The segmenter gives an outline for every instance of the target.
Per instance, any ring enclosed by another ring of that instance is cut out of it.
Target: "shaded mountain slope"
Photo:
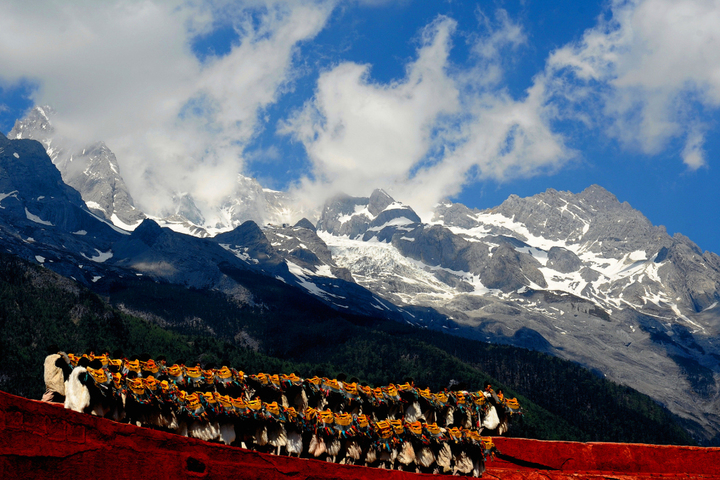
[[[263,305],[234,307],[235,319],[244,336],[220,329],[218,318],[233,315],[233,305],[224,304],[216,292],[183,290],[177,285],[157,284],[155,290],[147,279],[131,279],[130,284],[116,284],[106,294],[116,300],[126,295],[136,301],[131,308],[149,320],[141,320],[110,307],[102,299],[69,279],[6,254],[0,254],[0,389],[37,398],[42,394],[42,363],[44,348],[52,342],[77,351],[92,348],[122,349],[127,355],[144,352],[167,355],[170,360],[228,363],[248,371],[293,371],[309,377],[320,370],[330,377],[342,372],[376,384],[402,381],[409,376],[434,389],[441,389],[454,380],[475,389],[488,380],[511,396],[518,395],[527,413],[511,430],[511,434],[535,438],[686,443],[691,442],[669,414],[645,396],[595,377],[576,365],[551,357],[512,347],[498,347],[421,330],[392,321],[338,313],[292,287],[275,280],[259,288],[256,297]],[[508,377],[498,382],[489,372],[495,371]],[[216,319],[202,314],[209,311],[223,312]],[[196,319],[196,325],[185,323],[189,315]],[[146,298],[135,294],[142,290],[148,290]],[[211,335],[198,324],[217,331]]]

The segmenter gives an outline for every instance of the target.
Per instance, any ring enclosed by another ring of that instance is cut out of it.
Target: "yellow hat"
[[[158,372],[158,368],[154,360],[150,359],[142,366],[142,370],[150,372],[154,374]]]
[[[264,404],[265,410],[271,414],[271,415],[276,417],[280,415],[280,408],[277,402],[274,402],[270,403],[266,403]]]
[[[101,355],[93,355],[93,359],[95,359],[100,360],[103,366],[107,366],[109,363],[109,358],[106,353]]]
[[[103,384],[107,383],[109,379],[104,369],[102,368],[98,369],[94,369],[87,366],[87,370],[96,383]]]
[[[335,414],[334,417],[335,423],[341,426],[348,426],[352,424],[353,420],[353,418],[351,414],[347,413],[342,413],[340,414]]]
[[[141,369],[140,368],[140,364],[139,360],[126,360],[125,362],[125,366],[129,371],[133,371],[137,373],[140,373]]]
[[[367,415],[363,414],[357,416],[357,420],[358,424],[361,428],[364,428],[368,427],[369,423],[369,419]]]
[[[358,394],[357,383],[345,383],[344,386],[345,391],[350,395],[355,396]]]
[[[433,435],[437,436],[441,433],[440,429],[436,423],[431,423],[433,424],[424,424],[424,427]]]
[[[148,376],[150,377],[144,378],[144,383],[146,387],[147,388],[154,391],[158,388],[158,383],[156,379],[152,376]]]
[[[388,421],[380,421],[376,423],[376,431],[381,438],[386,439],[392,437],[393,433],[393,429]]]
[[[127,382],[130,389],[133,393],[137,395],[141,395],[145,393],[145,386],[142,378],[137,378],[133,379],[128,379]]]
[[[184,399],[186,403],[186,407],[190,410],[195,410],[200,409],[201,405],[199,397],[197,393],[193,393],[186,395],[185,399]]]
[[[326,424],[330,424],[334,423],[334,416],[331,410],[327,409],[329,410],[320,411],[319,414],[321,421]]]
[[[415,422],[406,424],[405,426],[414,434],[417,435],[421,435],[422,433],[422,424],[419,420]]]
[[[233,408],[233,399],[228,395],[218,395],[217,400],[225,409],[229,409]]]
[[[404,428],[402,420],[398,419],[399,420],[389,420],[389,422],[393,429],[395,433],[395,434],[400,435],[404,433]]]

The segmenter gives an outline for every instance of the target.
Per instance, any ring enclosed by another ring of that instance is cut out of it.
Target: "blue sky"
[[[215,1],[32,2],[10,0],[0,21],[0,131],[7,133],[33,104],[53,105],[58,134],[79,144],[103,139],[115,153],[136,203],[153,214],[169,209],[176,193],[191,193],[200,207],[209,210],[233,191],[236,173],[256,177],[265,187],[289,191],[313,206],[337,191],[366,196],[377,186],[414,207],[425,219],[434,203],[446,197],[480,209],[496,206],[511,194],[529,196],[551,188],[576,192],[597,183],[645,214],[653,223],[687,235],[704,250],[720,252],[718,173],[720,85],[720,1],[654,0],[599,2],[547,1],[281,1],[275,0]]]

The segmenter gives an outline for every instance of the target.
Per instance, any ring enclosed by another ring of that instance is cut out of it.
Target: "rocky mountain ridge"
[[[427,306],[446,316],[447,322],[417,320],[418,324],[477,339],[542,350],[582,364],[607,377],[648,394],[688,420],[702,425],[710,438],[718,429],[720,350],[716,339],[720,330],[720,256],[701,250],[683,235],[669,236],[663,227],[654,227],[642,214],[597,185],[577,194],[552,190],[524,199],[513,196],[498,207],[482,211],[451,203],[439,204],[431,223],[420,223],[411,208],[385,198],[384,203],[393,209],[380,211],[370,198],[339,197],[328,201],[318,224],[320,236],[329,247],[337,265],[347,267],[357,282],[397,305]]]
[[[12,248],[26,252],[25,257],[60,262],[62,248],[81,251],[81,257],[58,271],[93,283],[115,268],[196,288],[213,288],[249,302],[253,297],[226,279],[220,264],[254,269],[294,285],[337,309],[352,309],[476,339],[531,348],[575,361],[603,376],[646,393],[686,420],[694,434],[704,442],[718,441],[720,429],[720,349],[716,340],[720,326],[720,256],[702,251],[683,235],[669,236],[663,227],[655,227],[639,212],[597,185],[577,194],[552,190],[527,198],[512,196],[497,207],[483,211],[448,202],[437,206],[433,220],[424,224],[414,211],[378,189],[368,197],[338,196],[328,200],[316,225],[304,219],[294,225],[280,221],[270,224],[250,219],[259,208],[242,209],[263,196],[265,191],[250,181],[245,198],[225,218],[236,227],[222,234],[188,220],[205,221],[192,213],[192,199],[187,199],[185,214],[142,223],[132,235],[117,232],[106,238],[99,234],[92,245],[80,245],[70,231],[63,234],[64,241],[50,241],[49,212],[40,215],[31,202],[32,187],[23,197],[31,213],[17,212],[31,228],[25,236],[53,243],[55,258],[38,250],[40,242],[18,241]],[[9,184],[2,192],[2,207],[18,190]],[[198,238],[173,235],[163,224]],[[275,209],[289,216],[291,209],[279,201]],[[8,224],[6,232],[17,237]]]
[[[49,106],[35,106],[23,119],[18,120],[7,136],[11,139],[33,139],[41,142],[66,183],[78,191],[89,208],[115,225],[126,230],[131,230],[137,227],[144,218],[151,218],[159,224],[178,232],[200,237],[208,237],[237,227],[247,220],[252,220],[261,225],[266,223],[286,224],[308,213],[284,192],[263,188],[255,179],[241,175],[237,175],[237,182],[232,194],[225,198],[209,212],[203,214],[190,194],[184,193],[173,194],[173,209],[158,215],[151,215],[138,209],[120,173],[120,168],[113,152],[102,142],[80,146],[74,145],[57,134],[51,122],[56,112]]]

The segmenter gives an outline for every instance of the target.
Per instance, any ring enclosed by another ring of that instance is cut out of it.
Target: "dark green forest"
[[[516,418],[507,435],[532,438],[589,441],[638,442],[658,444],[693,444],[693,440],[669,411],[635,390],[601,379],[579,365],[529,350],[464,339],[384,319],[339,313],[300,291],[281,282],[250,271],[224,271],[254,294],[252,303],[238,303],[217,292],[193,290],[140,278],[116,278],[99,280],[93,293],[68,279],[7,254],[0,254],[0,390],[34,399],[43,394],[42,365],[47,346],[53,343],[70,352],[105,349],[122,351],[126,356],[145,353],[187,363],[198,361],[231,366],[249,373],[296,373],[301,376],[321,375],[332,377],[342,373],[373,385],[402,382],[410,376],[417,385],[439,390],[453,383],[478,391],[486,380],[504,390],[506,397],[518,397],[525,414]]]

